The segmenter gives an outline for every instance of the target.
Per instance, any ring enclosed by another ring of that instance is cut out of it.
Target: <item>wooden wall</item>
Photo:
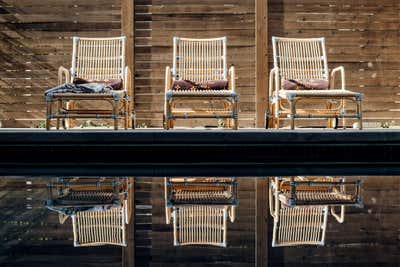
[[[362,177],[363,182],[362,191],[364,208],[347,208],[345,222],[341,224],[337,223],[331,215],[328,219],[328,227],[325,247],[269,248],[269,266],[350,266],[354,267],[371,266],[398,267],[400,260],[400,228],[398,223],[400,216],[400,177]],[[1,178],[0,183],[0,266],[98,266],[99,262],[107,266],[121,266],[122,254],[121,248],[111,246],[86,248],[73,248],[72,227],[69,220],[63,225],[59,225],[57,213],[45,210],[44,203],[46,196],[45,186],[48,180],[36,178],[29,179]],[[198,247],[173,247],[172,225],[165,225],[163,191],[163,178],[136,178],[135,189],[135,266],[254,266],[255,252],[255,178],[239,178],[239,205],[237,211],[237,220],[233,223],[228,223],[228,248]],[[268,216],[270,230],[272,230],[272,218]],[[267,238],[266,235],[258,234],[259,238]],[[27,180],[32,181],[32,185],[25,184]]]
[[[86,36],[117,36],[121,34],[121,0],[70,1],[59,0],[34,1],[30,0],[2,0],[0,5],[0,120],[3,127],[34,127],[43,126],[44,116],[44,102],[42,94],[45,89],[56,84],[56,73],[59,65],[69,66],[71,59],[71,37],[75,35]],[[269,0],[268,13],[269,50],[270,62],[272,61],[270,39],[274,35],[296,37],[325,36],[327,40],[328,56],[331,68],[340,65],[345,65],[347,85],[351,89],[365,93],[364,115],[368,121],[382,121],[399,124],[400,44],[400,3],[395,0],[374,1],[370,0],[351,1],[339,0],[304,1],[286,0]],[[228,36],[228,64],[234,64],[237,69],[237,85],[240,96],[240,126],[255,127],[255,74],[256,70],[255,51],[255,0],[189,0],[185,1],[143,0],[134,0],[135,18],[134,33],[135,39],[135,74],[136,106],[139,124],[160,127],[163,107],[164,73],[165,65],[172,65],[172,36],[199,37]],[[210,123],[193,120],[183,122],[176,125],[202,125]]]

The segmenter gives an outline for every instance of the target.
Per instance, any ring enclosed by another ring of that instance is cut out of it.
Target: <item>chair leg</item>
[[[52,111],[52,102],[53,101],[49,100],[47,102],[47,110],[46,114],[47,112],[46,121],[46,130],[50,130],[51,124],[50,126],[51,121]]]
[[[58,101],[58,113],[59,115],[62,107],[62,101],[60,98]],[[60,118],[57,118],[57,120],[56,129],[59,130],[60,126]]]
[[[362,130],[363,129],[362,120],[362,102],[361,100],[357,100],[357,110],[358,120],[359,126],[359,130]]]
[[[231,128],[232,121],[233,120],[229,118],[225,120],[224,123],[225,123],[224,127],[227,128]]]
[[[265,129],[269,129],[270,127],[270,122],[271,124],[270,119],[270,114],[268,110],[265,112]]]
[[[131,118],[131,128],[134,129],[135,129],[136,125],[136,116],[135,112],[131,111],[130,110]]]
[[[66,124],[66,128],[72,128],[74,127],[73,123],[73,119],[72,118],[68,118],[67,121],[68,123]],[[67,104],[67,109],[74,109],[75,107],[75,102],[73,101],[69,101]]]
[[[289,101],[290,105],[290,126],[291,130],[294,130],[295,128],[295,113],[296,115],[294,99],[293,99]]]
[[[327,126],[325,127],[329,128],[333,128],[334,127],[333,123],[333,119],[331,118],[327,118]],[[332,109],[332,103],[329,101],[328,101],[325,106],[326,109]]]
[[[129,126],[129,101],[125,99],[124,102],[124,126],[125,130],[127,130]]]
[[[164,127],[167,131],[168,130],[173,127],[172,123],[170,122],[172,121],[171,114],[171,104],[170,100],[167,100],[166,105],[166,111],[164,117],[165,123]]]
[[[169,129],[168,119],[167,121],[166,117],[168,115],[165,114],[163,114],[163,128],[167,130]]]
[[[113,114],[114,126],[114,130],[118,130],[118,112],[119,100],[117,99],[115,99],[113,105]]]
[[[234,99],[233,114],[234,115],[232,129],[237,130],[238,128],[238,110],[239,110],[238,106],[238,102],[237,98]]]
[[[345,113],[345,101],[346,100],[342,99],[342,108],[343,106],[342,111],[343,116]],[[343,127],[343,129],[346,129],[346,119],[344,116],[342,119]]]
[[[276,118],[274,118],[274,122],[273,122],[275,126],[275,129],[279,129],[280,127],[280,120],[279,116],[276,116]]]

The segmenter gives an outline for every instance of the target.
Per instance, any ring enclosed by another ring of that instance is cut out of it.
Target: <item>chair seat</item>
[[[54,99],[54,98],[58,98],[79,99],[93,99],[93,100],[101,98],[108,98],[113,99],[116,97],[122,98],[127,96],[126,91],[124,90],[116,90],[105,93],[57,93],[49,95],[50,96]]]
[[[232,111],[228,109],[216,108],[211,108],[200,110],[192,108],[186,107],[175,107],[171,110],[171,114],[175,115],[179,115],[186,116],[184,115],[199,116],[205,116],[209,115],[214,116],[213,114],[219,114],[220,116],[225,115],[231,117],[232,115]]]
[[[330,97],[334,98],[338,97],[361,97],[362,94],[360,93],[347,90],[338,89],[316,90],[287,90],[281,89],[283,90],[279,90],[279,95],[281,98],[288,99],[296,97]]]
[[[183,97],[234,97],[239,95],[231,90],[169,90],[165,93],[167,97],[176,97],[174,96]]]
[[[232,192],[221,190],[222,191],[208,190],[200,190],[196,191],[192,190],[177,190],[173,196],[172,202],[176,205],[183,204],[198,204],[211,203],[215,205],[231,205],[234,201]]]
[[[354,205],[355,200],[353,195],[339,192],[314,191],[300,191],[296,193],[296,204],[313,205],[321,205],[322,202],[325,205],[333,205],[337,203],[343,205],[347,204],[350,205]],[[290,192],[286,192],[279,195],[279,198],[285,205],[289,205]]]
[[[115,195],[113,191],[109,190],[98,191],[88,190],[84,190],[80,191],[72,191],[68,194],[55,200],[56,203],[60,205],[78,205],[83,203],[86,205],[91,205],[95,204],[97,205],[108,204],[112,204],[115,200]]]

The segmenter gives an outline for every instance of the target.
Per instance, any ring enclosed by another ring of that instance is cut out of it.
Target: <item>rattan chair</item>
[[[51,126],[51,120],[56,118],[57,122],[56,128],[60,129],[60,120],[65,121],[64,126],[69,128],[73,126],[73,119],[82,118],[113,119],[114,125],[114,129],[118,130],[118,120],[123,118],[125,130],[130,126],[135,127],[133,107],[133,88],[131,88],[131,73],[129,67],[125,65],[125,37],[109,38],[91,38],[73,37],[73,43],[72,64],[71,71],[61,66],[58,72],[58,84],[73,82],[75,78],[89,79],[100,81],[110,79],[121,79],[123,82],[123,89],[119,90],[114,90],[109,93],[62,93],[46,94],[47,113],[46,122],[46,129],[49,130]],[[97,101],[99,100],[110,104],[110,108],[106,109],[78,108],[77,101],[81,105],[88,104],[84,101]]]
[[[362,204],[360,193],[360,187],[361,183],[359,180],[352,182],[346,182],[344,178],[338,177],[276,177],[270,183],[269,196],[270,212],[274,219],[273,237],[272,246],[320,245],[324,245],[327,218],[329,211],[329,206],[332,215],[339,223],[343,223],[345,216],[345,206],[361,206]],[[335,207],[340,206],[340,212],[336,212]]]
[[[166,223],[169,224],[172,218],[173,223],[174,243],[175,246],[195,245],[209,245],[213,246],[226,247],[227,241],[227,219],[229,218],[232,223],[235,219],[235,210],[237,203],[237,185],[235,179],[207,179],[209,180],[189,179],[165,178]]]
[[[299,206],[291,207],[286,205],[279,200],[279,192],[274,183],[270,183],[269,196],[270,213],[274,220],[273,226],[272,247],[287,246],[314,245],[325,245],[325,239],[328,215],[328,205],[310,206]]]
[[[121,246],[126,246],[126,226],[130,221],[132,206],[128,193],[128,189],[131,185],[127,179],[109,182],[105,181],[100,182],[84,179],[80,179],[84,181],[61,181],[49,184],[48,189],[48,199],[46,203],[47,208],[59,213],[59,219],[62,224],[71,216],[73,227],[74,247],[87,246],[114,245]]]
[[[328,118],[328,127],[333,127],[335,122],[337,128],[339,118],[343,118],[343,127],[345,127],[345,118],[350,118],[357,119],[359,129],[362,129],[362,94],[360,93],[347,90],[345,82],[345,73],[343,65],[334,69],[329,76],[325,44],[325,38],[309,38],[305,39],[272,37],[274,68],[270,71],[269,82],[269,90],[270,104],[266,116],[266,127],[272,127],[279,128],[281,124],[281,119],[290,118],[290,128],[295,129],[295,119],[302,118]],[[329,81],[329,88],[319,89],[311,89],[307,90],[303,89],[288,90],[283,88],[283,81],[303,80],[305,79],[317,79]],[[321,104],[321,100],[325,100],[325,107],[311,107],[302,109],[297,106],[301,102],[308,105],[316,101]],[[346,100],[355,103],[354,111],[349,111],[345,105]],[[335,84],[337,73],[340,73],[341,85],[336,88]]]
[[[235,69],[232,65],[228,71],[227,66],[226,43],[227,37],[207,39],[196,39],[173,37],[173,68],[166,67],[164,122],[164,127],[167,129],[173,128],[175,119],[215,118],[226,120],[226,126],[238,129],[238,95],[235,91]],[[229,88],[226,90],[173,90],[172,85],[174,80],[188,80],[198,83],[202,83],[211,80],[227,80],[229,77]],[[208,103],[207,107],[199,108],[199,101]],[[221,106],[214,106],[216,102]]]

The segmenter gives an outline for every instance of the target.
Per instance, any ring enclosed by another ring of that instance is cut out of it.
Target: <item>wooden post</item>
[[[129,193],[128,201],[131,201],[130,206],[131,204],[131,213],[130,220],[128,225],[126,225],[126,238],[127,246],[122,248],[122,266],[125,267],[134,267],[135,265],[135,238],[134,240],[135,234],[135,192],[134,188],[135,186],[135,182],[133,177],[129,177],[130,188],[128,188],[128,195]]]
[[[256,94],[255,92],[256,100],[256,127],[261,128],[265,127],[265,112],[268,105],[268,88],[267,84],[268,78],[268,0],[256,0],[255,5],[256,23],[255,28],[256,26],[256,59]]]
[[[129,67],[132,74],[131,85],[132,91],[133,93],[132,98],[132,102],[134,105],[134,98],[135,100],[134,91],[135,74],[134,45],[134,34],[135,30],[134,23],[134,0],[121,0],[121,10],[122,22],[121,27],[122,31],[122,35],[126,36],[125,58],[126,62],[126,66]]]
[[[255,257],[256,267],[268,267],[269,259],[268,255],[269,251],[269,246],[268,213],[268,200],[269,202],[268,193],[268,178],[255,178],[255,189],[256,193],[255,202],[256,221],[255,242]]]

